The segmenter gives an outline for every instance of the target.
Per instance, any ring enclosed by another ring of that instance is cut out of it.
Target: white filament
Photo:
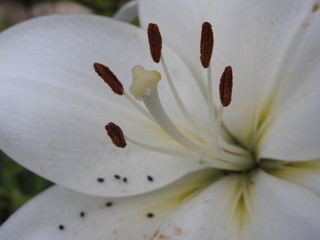
[[[250,154],[245,150],[226,141],[221,136],[223,109],[222,104],[217,114],[213,99],[211,68],[210,66],[208,70],[208,76],[207,105],[210,119],[212,124],[211,131],[211,140],[207,142],[203,142],[195,138],[189,138],[178,129],[166,113],[162,105],[159,97],[157,85],[161,78],[160,72],[152,71],[146,71],[142,66],[138,65],[132,69],[133,77],[133,82],[130,88],[130,92],[138,99],[143,100],[148,112],[138,104],[134,104],[142,113],[152,119],[173,139],[178,143],[185,147],[188,151],[184,151],[180,149],[175,150],[163,147],[155,146],[126,137],[131,143],[150,150],[173,155],[178,155],[183,156],[186,152],[188,157],[193,157],[202,165],[231,170],[241,170],[245,168],[249,168],[253,163]],[[197,126],[197,124],[193,122],[174,85],[163,57],[160,58],[171,90],[177,104],[184,116],[192,127]],[[131,103],[133,99],[129,97]]]

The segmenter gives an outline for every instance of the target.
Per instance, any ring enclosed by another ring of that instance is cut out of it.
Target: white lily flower
[[[320,235],[320,131],[317,125],[320,121],[320,43],[320,3],[316,0],[227,1],[195,0],[139,0],[139,18],[143,29],[102,17],[86,15],[50,16],[27,21],[0,34],[0,76],[1,84],[0,107],[0,148],[21,164],[42,176],[58,184],[36,197],[19,210],[0,229],[0,239],[12,240],[69,239],[166,239],[289,240],[318,240]],[[204,53],[210,56],[211,22],[215,35],[213,58],[199,59],[199,42]],[[146,32],[149,22],[149,37],[155,63],[151,60]],[[117,148],[108,140],[103,127],[109,122],[106,128],[114,143],[122,148]],[[114,94],[97,75],[97,73],[120,95]],[[159,47],[158,26],[161,31],[163,46]]]

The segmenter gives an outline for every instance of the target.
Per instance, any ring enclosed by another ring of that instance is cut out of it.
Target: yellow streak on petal
[[[174,193],[169,193],[159,202],[149,208],[151,212],[159,212],[163,213],[165,212],[172,211],[182,205],[196,196],[202,192],[206,188],[214,182],[219,179],[223,176],[223,172],[218,170],[208,169],[203,170],[201,175],[195,175],[192,180],[184,183],[180,182],[178,189],[176,186],[174,189]]]
[[[270,174],[279,178],[288,180],[296,183],[301,184],[310,177],[318,175],[320,171],[320,159],[316,160],[284,163],[278,167],[268,168],[265,169],[266,172]],[[277,161],[273,160],[268,162],[275,163],[281,163],[281,161]]]

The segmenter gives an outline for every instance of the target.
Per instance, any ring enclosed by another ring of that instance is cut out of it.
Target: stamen
[[[213,91],[212,74],[211,65],[209,65],[209,66],[207,69],[207,98],[208,110],[209,114],[210,122],[214,122],[215,120],[216,112],[217,110],[215,105],[213,101]],[[215,134],[213,131],[212,134]]]
[[[214,35],[212,29],[212,25],[208,22],[204,22],[202,25],[201,37],[200,46],[200,57],[201,63],[204,68],[207,68],[207,89],[206,87],[208,110],[209,114],[210,122],[214,122],[215,118],[215,114],[217,110],[213,102],[213,87],[212,80],[211,67],[210,63],[212,55],[214,43]],[[213,135],[215,134],[211,128],[211,130]]]
[[[187,109],[183,103],[177,90],[173,82],[172,78],[170,74],[164,58],[162,54],[160,60],[167,80],[171,91],[176,102],[181,112],[190,125],[191,126],[199,132],[203,132],[203,131],[190,115]]]
[[[224,71],[221,77],[220,82],[219,88],[220,98],[221,104],[225,107],[227,107],[231,102],[232,95],[233,79],[232,67],[231,66],[227,66]]]
[[[237,156],[242,158],[247,156],[247,154],[242,154],[237,151],[233,152],[225,149],[220,146],[220,139],[223,140],[221,137],[222,120],[224,107],[227,107],[231,102],[232,91],[233,81],[232,67],[231,66],[227,66],[224,71],[221,77],[220,82],[219,90],[220,94],[221,105],[219,110],[218,110],[214,128],[214,132],[215,134],[213,140],[213,145],[215,149],[215,151],[218,155],[219,156],[223,158],[226,158],[226,153],[228,156],[229,161],[230,159],[230,155]],[[222,144],[226,146],[227,142],[222,141]]]
[[[221,126],[222,122],[223,110],[224,109],[222,105],[221,105],[217,115],[217,118],[214,126],[215,128],[215,134],[213,140],[214,140],[214,144],[215,150],[217,153],[217,154],[221,156],[222,154],[219,142],[220,137],[221,133]]]
[[[188,152],[181,150],[173,148],[169,148],[157,146],[138,141],[127,136],[125,136],[126,140],[131,143],[142,148],[147,149],[152,151],[170,155],[172,155],[187,158],[193,158],[197,156],[198,155],[191,153],[193,152]]]
[[[108,135],[111,139],[114,145],[115,145],[118,147],[123,148],[127,146],[126,142],[122,129],[117,125],[112,122],[109,122],[105,127],[106,130]]]
[[[115,75],[108,67],[103,65],[104,64],[97,63],[95,63],[93,64],[95,72],[103,79],[105,83],[107,83],[114,93],[119,95],[123,95],[124,93],[123,85],[122,84]]]
[[[222,154],[219,142],[220,137],[221,133],[221,128],[223,112],[224,107],[228,106],[231,102],[232,89],[233,83],[233,79],[232,70],[231,66],[227,66],[224,71],[221,77],[220,82],[219,88],[220,98],[221,104],[222,104],[217,114],[217,117],[215,122],[215,126],[214,130],[215,136],[213,140],[215,149],[218,154],[218,155],[222,156]]]
[[[208,22],[204,22],[202,25],[201,39],[200,44],[200,58],[202,65],[204,68],[208,68],[209,67],[213,49],[214,42],[214,38],[212,29],[212,25]]]
[[[249,152],[241,148],[228,143],[223,137],[221,133],[222,127],[222,123],[223,113],[224,107],[221,105],[219,110],[218,110],[216,119],[214,125],[214,130],[213,132],[215,133],[212,138],[212,142],[213,150],[214,151],[217,158],[221,160],[226,160],[230,163],[234,164],[233,169],[233,170],[237,169],[236,164],[238,166],[240,170],[244,168],[250,168],[253,162],[252,157]],[[206,163],[210,165],[210,162]]]
[[[158,63],[160,61],[162,45],[162,40],[160,32],[158,27],[157,24],[151,23],[148,26],[148,31],[147,29],[149,44],[150,52],[154,62]]]

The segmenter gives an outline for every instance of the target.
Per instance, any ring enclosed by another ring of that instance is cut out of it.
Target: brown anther
[[[200,46],[200,57],[201,63],[204,68],[208,68],[209,66],[213,50],[214,41],[214,37],[212,29],[212,25],[208,22],[204,22],[202,25],[201,37]]]
[[[112,122],[109,122],[105,127],[106,130],[108,135],[111,139],[114,145],[115,145],[118,147],[123,148],[127,146],[126,142],[122,129],[117,125]]]
[[[320,4],[315,4],[313,7],[312,12],[315,12],[319,10],[320,8]]]
[[[122,84],[111,70],[106,66],[102,64],[98,63],[95,63],[93,64],[95,72],[103,79],[105,83],[109,85],[109,86],[115,94],[122,95],[124,94],[124,89]]]
[[[157,24],[151,23],[148,26],[148,31],[147,29],[150,52],[154,62],[158,63],[160,61],[162,45],[162,40],[160,32],[158,27]]]
[[[220,100],[223,106],[226,107],[231,103],[232,94],[233,80],[232,66],[227,66],[224,71],[221,77],[220,81],[219,90],[220,96]]]

